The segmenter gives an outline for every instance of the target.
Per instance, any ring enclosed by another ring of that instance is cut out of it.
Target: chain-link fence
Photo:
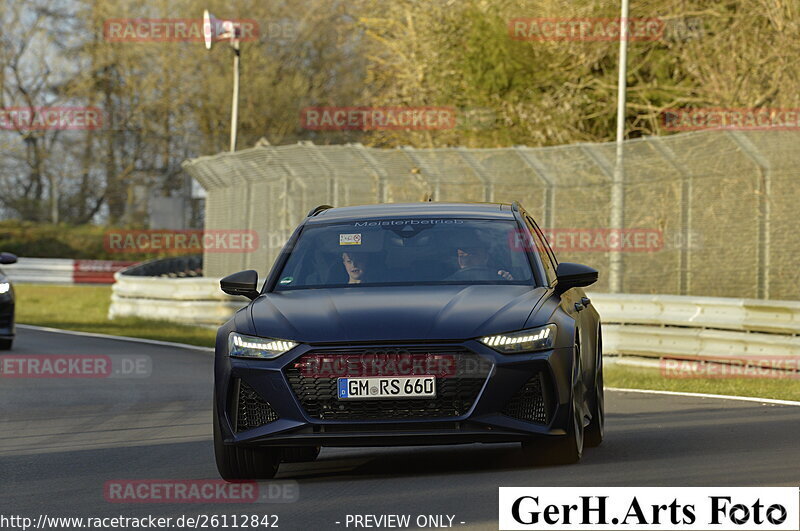
[[[559,260],[586,263],[602,272],[596,291],[609,290],[608,271],[612,253],[622,257],[622,292],[784,299],[800,299],[800,214],[800,131],[706,131],[626,141],[624,149],[623,194],[623,231],[611,230],[611,193],[615,162],[615,144],[584,144],[539,148],[519,147],[488,149],[443,148],[437,149],[374,149],[359,144],[320,146],[309,143],[274,147],[266,146],[187,161],[183,166],[207,190],[206,229],[254,229],[259,235],[258,249],[247,253],[205,252],[205,275],[220,276],[251,267],[264,275],[291,231],[313,206],[324,204],[339,206],[384,202],[457,201],[521,202],[547,231]]]

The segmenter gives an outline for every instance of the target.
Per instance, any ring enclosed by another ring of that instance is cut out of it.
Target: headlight
[[[8,282],[0,282],[0,294],[4,294],[8,292],[10,289],[10,283]]]
[[[555,342],[557,327],[555,324],[549,324],[544,326],[511,333],[494,335],[481,338],[479,341],[484,344],[501,353],[508,354],[532,352],[542,350],[552,349]]]
[[[295,347],[298,343],[290,341],[268,338],[264,338],[244,335],[233,332],[229,334],[228,351],[230,357],[266,359],[272,359],[276,358]]]

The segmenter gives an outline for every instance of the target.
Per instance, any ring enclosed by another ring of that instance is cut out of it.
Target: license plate
[[[435,397],[435,376],[417,376],[415,377],[380,377],[358,378],[338,378],[338,399],[343,400],[393,398],[426,398]]]

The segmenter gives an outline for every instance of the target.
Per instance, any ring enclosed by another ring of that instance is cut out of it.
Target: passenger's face
[[[365,272],[363,260],[356,257],[352,257],[347,253],[343,253],[343,262],[351,281],[360,282]]]
[[[466,247],[457,249],[458,261],[459,267],[462,269],[472,267],[478,267],[485,266],[488,260],[488,256],[485,249],[482,247]]]

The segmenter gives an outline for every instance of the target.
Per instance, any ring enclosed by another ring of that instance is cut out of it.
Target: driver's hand
[[[509,272],[505,270],[499,270],[498,269],[497,274],[506,280],[514,280],[514,279],[510,272]]]

